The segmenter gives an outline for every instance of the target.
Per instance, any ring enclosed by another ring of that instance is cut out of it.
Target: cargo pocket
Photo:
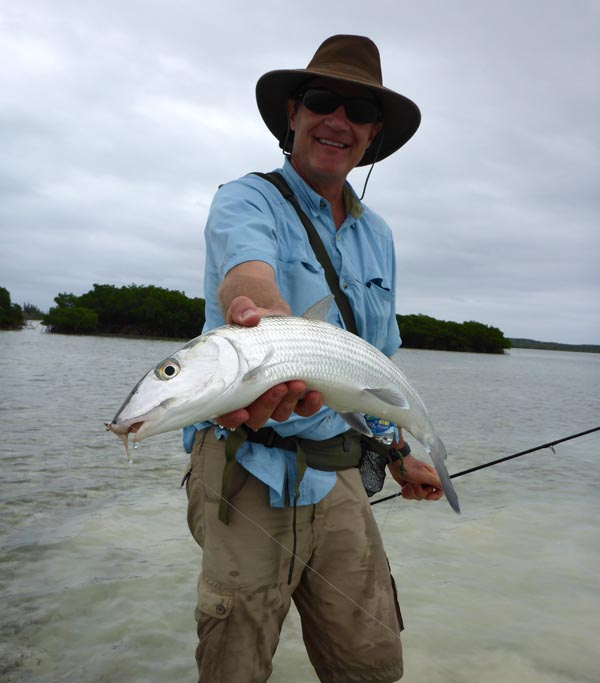
[[[227,619],[232,610],[234,598],[233,593],[226,590],[220,589],[209,583],[201,575],[198,580],[198,601],[196,611],[197,630],[201,648],[209,645],[212,652],[215,648],[221,649],[225,635]],[[209,644],[206,639],[210,639]]]

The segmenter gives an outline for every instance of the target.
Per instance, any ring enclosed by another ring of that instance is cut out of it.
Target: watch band
[[[391,462],[395,462],[402,459],[404,457],[408,456],[411,452],[410,446],[407,441],[404,441],[403,446],[399,448],[391,448],[390,453]]]

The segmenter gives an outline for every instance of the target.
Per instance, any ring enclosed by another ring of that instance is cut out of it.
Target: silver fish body
[[[304,380],[308,388],[321,392],[325,405],[341,414],[352,427],[371,434],[361,414],[375,415],[393,422],[413,435],[430,454],[450,505],[459,513],[459,503],[445,465],[446,450],[438,436],[423,402],[396,363],[363,339],[321,320],[290,316],[264,317],[257,327],[223,326],[192,340],[145,375],[134,388],[107,428],[126,440],[128,432],[135,432],[134,441],[153,435],[214,418],[250,404],[273,385],[296,379]]]

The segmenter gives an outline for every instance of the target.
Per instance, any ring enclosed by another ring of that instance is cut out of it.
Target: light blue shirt
[[[302,315],[310,306],[330,293],[323,270],[310,245],[306,232],[293,207],[271,183],[252,173],[220,187],[211,205],[205,231],[206,247],[205,281],[206,317],[205,332],[224,324],[223,314],[218,303],[217,288],[228,272],[241,263],[255,260],[265,262],[273,268],[277,287],[295,315]],[[281,172],[317,231],[339,276],[340,285],[351,303],[359,334],[387,355],[393,355],[401,343],[395,315],[395,259],[391,230],[384,220],[359,201],[350,185],[346,184],[347,218],[337,231],[329,203],[306,184],[287,159]],[[246,442],[237,453],[238,462],[269,487],[271,506],[280,507],[293,500],[296,475],[295,453]],[[284,423],[268,422],[283,437],[294,435],[316,440],[324,440],[347,431],[349,427],[336,412],[324,407],[315,416],[304,418],[294,415]],[[313,504],[320,500],[334,487],[336,474],[308,468],[300,484],[299,505]],[[191,452],[196,430],[206,428],[209,423],[199,423],[184,429],[184,448]],[[332,304],[328,317],[329,322],[340,327],[345,326],[336,305]],[[228,431],[217,428],[217,437],[225,437]]]

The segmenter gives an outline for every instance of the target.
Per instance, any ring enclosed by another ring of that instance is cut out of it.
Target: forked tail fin
[[[455,512],[460,514],[460,507],[457,495],[454,488],[445,464],[446,454],[446,449],[441,439],[437,437],[435,442],[430,449],[430,455],[437,473],[441,481],[444,493],[450,505]]]

